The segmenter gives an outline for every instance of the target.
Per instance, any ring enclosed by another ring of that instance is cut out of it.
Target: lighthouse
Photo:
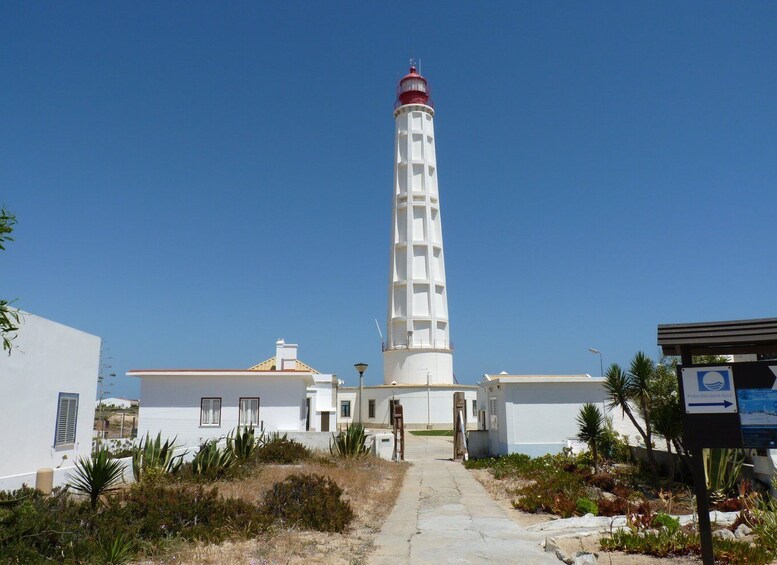
[[[384,348],[384,385],[440,385],[453,384],[452,350],[449,337],[449,321],[437,166],[435,146],[434,110],[427,81],[414,66],[410,66],[409,73],[399,81],[394,109],[395,129],[393,198],[393,215],[388,283],[387,339]]]

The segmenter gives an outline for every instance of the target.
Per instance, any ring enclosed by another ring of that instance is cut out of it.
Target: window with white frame
[[[244,397],[239,399],[239,426],[257,426],[259,423],[259,397]]]
[[[76,439],[76,430],[79,394],[75,393],[59,393],[57,414],[55,428],[55,436],[54,447],[74,446]]]
[[[341,402],[341,411],[340,416],[343,418],[350,418],[351,416],[351,402],[348,400]]]
[[[497,406],[497,398],[492,396],[489,400],[490,427],[490,429],[498,429]]]
[[[200,426],[220,426],[221,406],[221,398],[215,397],[201,398],[201,407]]]
[[[471,401],[472,411],[472,415],[473,417],[477,417],[477,400],[473,400]]]

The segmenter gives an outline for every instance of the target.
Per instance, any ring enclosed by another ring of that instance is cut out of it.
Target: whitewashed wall
[[[21,326],[13,343],[15,348],[11,355],[0,351],[0,396],[2,403],[0,422],[0,491],[20,488],[23,483],[34,487],[36,471],[41,468],[55,468],[55,485],[64,484],[78,457],[88,457],[91,451],[97,380],[99,366],[100,338],[32,314],[22,313]],[[59,392],[79,394],[75,447],[71,449],[53,448]]]
[[[181,445],[196,446],[209,439],[225,436],[238,425],[239,411],[239,397],[259,397],[259,419],[265,431],[305,431],[305,402],[307,385],[305,379],[311,377],[285,375],[273,376],[264,374],[255,376],[142,376],[141,381],[141,398],[139,415],[138,436],[143,438],[148,431],[153,438],[161,430],[163,438],[177,437],[177,443]],[[200,414],[201,400],[205,397],[218,397],[222,398],[221,413],[221,422],[219,426],[200,426]]]
[[[464,392],[467,405],[467,422],[469,428],[475,429],[477,420],[472,411],[472,402],[476,399],[477,391],[475,387],[433,386],[428,389],[424,386],[398,386],[365,387],[363,402],[364,425],[368,427],[390,427],[389,409],[391,399],[396,399],[403,407],[405,426],[415,428],[426,428],[429,421],[434,429],[451,429],[453,425],[453,392]],[[356,407],[358,388],[341,389],[340,399],[352,400],[352,415],[355,420],[359,416]],[[369,418],[369,399],[375,399],[375,418]],[[430,421],[427,417],[428,404],[430,408]],[[427,399],[427,389],[430,395]],[[341,423],[345,422],[341,417]]]

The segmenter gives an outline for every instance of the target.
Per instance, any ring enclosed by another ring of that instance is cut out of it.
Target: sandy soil
[[[567,555],[574,556],[576,552],[583,551],[598,554],[598,563],[605,565],[697,565],[701,563],[701,558],[659,558],[642,555],[627,554],[620,552],[605,552],[600,550],[598,541],[600,536],[593,535],[581,537],[556,538],[556,543]],[[516,479],[505,479],[497,480],[487,469],[473,469],[469,471],[505,510],[513,521],[524,528],[540,523],[556,519],[556,516],[549,514],[535,514],[524,512],[513,507],[512,502],[515,497],[510,493],[531,482],[526,480]]]

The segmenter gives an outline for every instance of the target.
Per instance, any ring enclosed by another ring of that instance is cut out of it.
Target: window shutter
[[[55,446],[70,444],[74,444],[76,439],[76,429],[78,405],[78,394],[60,393],[57,416],[55,435]]]

